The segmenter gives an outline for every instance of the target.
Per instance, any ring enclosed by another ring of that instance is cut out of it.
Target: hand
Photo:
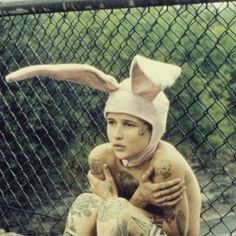
[[[105,176],[105,180],[102,180],[98,178],[91,174],[90,170],[87,176],[89,181],[89,184],[90,182],[92,192],[104,199],[108,199],[106,198],[117,196],[118,194],[117,188],[113,178],[107,165],[105,163],[103,166],[103,172]]]
[[[177,204],[180,200],[185,189],[184,181],[180,179],[176,179],[161,183],[154,183],[150,180],[152,175],[153,175],[154,169],[151,167],[142,175],[141,180],[139,186],[131,199],[131,203],[135,205],[140,205],[138,206],[144,207],[148,204],[152,204],[161,207],[173,206]]]

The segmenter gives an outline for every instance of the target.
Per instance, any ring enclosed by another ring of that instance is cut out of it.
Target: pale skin
[[[73,235],[81,235],[85,236],[96,235],[163,235],[177,235],[199,236],[199,231],[201,203],[199,186],[192,170],[181,154],[169,143],[161,141],[152,159],[138,166],[132,167],[127,167],[122,164],[121,160],[126,160],[130,157],[142,151],[148,143],[151,135],[151,131],[142,120],[126,114],[110,113],[107,117],[107,132],[109,143],[98,146],[89,154],[89,163],[90,169],[88,176],[91,186],[92,193],[83,194],[78,197],[73,204],[69,213],[64,235],[68,236]]]

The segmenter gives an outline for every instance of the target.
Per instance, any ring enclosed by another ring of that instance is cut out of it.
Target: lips
[[[114,144],[113,147],[116,151],[123,151],[125,148],[125,146],[120,144]]]

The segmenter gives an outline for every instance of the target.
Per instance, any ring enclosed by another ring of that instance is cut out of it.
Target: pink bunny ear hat
[[[127,160],[123,161],[123,164],[127,166],[135,166],[140,164],[151,158],[156,149],[159,142],[166,129],[166,124],[169,107],[169,102],[163,91],[167,87],[171,86],[180,75],[181,73],[181,68],[177,66],[156,61],[138,55],[133,58],[130,70],[130,77],[119,84],[119,89],[111,92],[106,103],[105,110],[105,115],[109,113],[123,113],[135,116],[149,123],[152,127],[152,133],[150,142],[144,150],[137,156],[132,157]]]
[[[160,140],[166,128],[166,123],[169,106],[169,102],[163,91],[166,87],[170,87],[181,74],[181,68],[175,65],[159,62],[138,55],[133,58],[130,70],[130,77],[119,84],[117,82],[114,78],[93,67],[88,65],[74,64],[50,65],[39,65],[27,67],[19,70],[8,75],[6,79],[8,82],[24,80],[25,79],[41,75],[54,77],[55,79],[62,80],[66,80],[77,83],[81,83],[97,89],[109,92],[109,96],[105,106],[104,112],[105,116],[109,113],[125,113],[139,118],[149,123],[152,127],[152,133],[150,142],[144,150],[136,156],[131,157],[127,160],[122,160],[124,165],[129,166],[136,166],[150,159],[155,151]]]

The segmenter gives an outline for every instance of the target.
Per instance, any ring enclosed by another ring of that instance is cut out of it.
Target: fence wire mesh
[[[86,173],[88,169],[87,156],[92,147],[106,140],[104,129],[103,108],[107,94],[90,89],[84,86],[55,81],[45,78],[39,78],[14,84],[7,84],[4,77],[9,72],[30,64],[61,63],[85,63],[93,65],[121,80],[128,76],[130,62],[135,54],[140,54],[163,61],[180,65],[183,71],[182,75],[173,87],[167,90],[167,94],[171,102],[167,131],[164,138],[176,146],[184,155],[193,168],[198,178],[201,189],[203,205],[201,216],[202,224],[201,235],[236,235],[235,217],[236,207],[235,203],[236,195],[235,163],[236,135],[235,129],[236,119],[235,101],[236,77],[236,4],[232,2],[197,4],[116,9],[109,9],[55,13],[6,16],[0,17],[0,72],[0,100],[0,227],[7,231],[12,231],[25,235],[62,235],[68,209],[76,196],[87,189]]]

